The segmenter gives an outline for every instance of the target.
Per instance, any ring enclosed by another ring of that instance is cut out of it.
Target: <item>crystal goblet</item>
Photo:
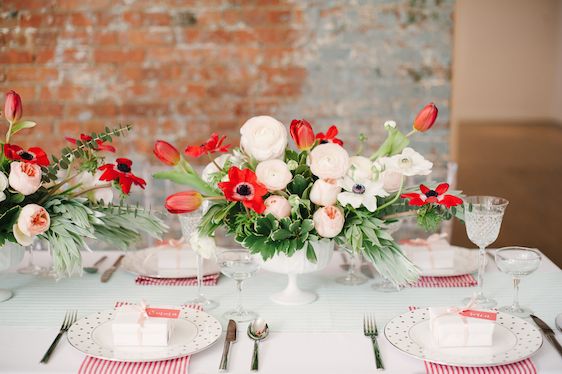
[[[350,248],[345,248],[345,251],[349,254],[350,262],[347,268],[346,274],[340,277],[336,278],[336,282],[343,285],[359,285],[367,282],[367,278],[358,272],[360,266],[361,258],[360,254],[356,251]]]

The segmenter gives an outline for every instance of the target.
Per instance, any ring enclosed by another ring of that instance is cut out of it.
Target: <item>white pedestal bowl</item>
[[[288,275],[288,282],[286,288],[282,291],[269,296],[271,300],[278,304],[287,306],[302,305],[314,302],[319,296],[315,293],[310,291],[306,291],[299,288],[297,278],[299,274],[309,273],[321,270],[329,264],[334,250],[335,242],[326,239],[314,242],[311,242],[317,257],[317,263],[311,263],[306,257],[306,244],[304,249],[298,251],[289,257],[283,253],[276,255],[272,258],[264,262],[260,255],[256,255],[261,264],[262,269],[269,271]]]
[[[8,242],[1,247],[0,248],[0,272],[8,269],[19,264],[23,258],[24,254],[24,248],[17,244]],[[13,292],[11,290],[0,288],[0,303],[9,299],[13,296]]]

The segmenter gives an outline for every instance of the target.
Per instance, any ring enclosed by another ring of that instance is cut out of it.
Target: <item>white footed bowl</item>
[[[6,242],[0,249],[0,271],[6,270],[10,268],[19,264],[23,258],[24,254],[24,248],[17,244],[9,242]],[[6,289],[0,288],[0,302],[10,299],[13,295],[12,291]]]
[[[288,280],[287,287],[282,291],[271,296],[271,300],[281,305],[301,305],[314,302],[318,297],[316,293],[302,290],[298,287],[297,275],[322,270],[329,264],[333,254],[335,243],[330,240],[325,239],[315,242],[311,242],[317,257],[317,263],[311,263],[306,257],[306,249],[307,245],[302,249],[296,252],[290,257],[283,253],[274,255],[276,256],[264,262],[260,254],[255,256],[261,264],[262,269],[269,271],[288,275]]]

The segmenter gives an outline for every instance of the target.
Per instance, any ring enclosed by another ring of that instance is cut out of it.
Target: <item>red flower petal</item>
[[[263,214],[266,208],[262,198],[261,197],[259,198],[254,198],[253,200],[249,200],[243,201],[243,205],[250,209],[254,210],[255,212],[259,214]]]
[[[449,188],[449,184],[447,183],[442,183],[438,185],[435,190],[439,196],[445,193]]]
[[[423,184],[420,184],[420,190],[423,194],[427,194],[430,190],[428,187]]]
[[[116,161],[117,164],[123,164],[129,167],[131,167],[133,163],[132,162],[130,159],[124,158],[117,158]]]
[[[445,206],[448,208],[455,206],[460,205],[464,202],[463,201],[462,199],[456,196],[452,195],[444,195],[439,203],[440,204]]]
[[[425,201],[418,197],[414,198],[413,198],[409,201],[409,205],[416,206],[422,206],[429,203],[428,200],[425,200]]]

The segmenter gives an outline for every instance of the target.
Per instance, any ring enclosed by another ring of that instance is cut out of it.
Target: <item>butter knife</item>
[[[562,347],[557,340],[554,332],[543,320],[538,317],[534,315],[530,315],[533,320],[535,323],[540,329],[544,335],[547,339],[558,352],[562,357]]]
[[[124,255],[120,255],[117,259],[109,269],[105,270],[101,276],[101,282],[104,283],[108,281],[116,270],[117,270],[120,265],[122,260],[124,257]]]
[[[233,320],[229,320],[227,330],[221,361],[219,367],[219,371],[227,371],[229,350],[232,343],[236,341],[237,327],[237,323]]]

